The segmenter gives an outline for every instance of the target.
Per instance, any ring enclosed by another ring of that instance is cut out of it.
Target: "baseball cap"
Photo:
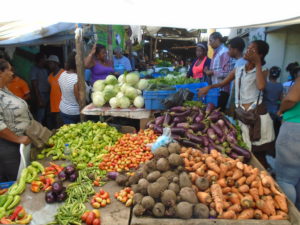
[[[55,55],[50,55],[47,60],[47,61],[51,61],[55,62],[60,63],[59,58]]]

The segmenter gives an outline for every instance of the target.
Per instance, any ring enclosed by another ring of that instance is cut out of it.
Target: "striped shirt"
[[[235,61],[235,59],[231,58],[228,53],[228,50],[223,44],[216,49],[215,49],[213,58],[210,65],[210,70],[212,70],[214,74],[213,73],[212,80],[212,84],[216,84],[219,83],[227,77],[230,72],[234,69]],[[221,91],[229,92],[230,90],[230,84],[221,88]]]
[[[61,74],[61,75],[58,81],[62,94],[62,98],[59,107],[61,112],[70,115],[79,115],[80,113],[80,109],[74,93],[74,86],[78,81],[78,75],[75,73],[69,73],[65,71]]]

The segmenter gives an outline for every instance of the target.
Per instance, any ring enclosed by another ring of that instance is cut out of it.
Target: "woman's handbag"
[[[52,134],[52,133],[49,129],[45,127],[37,121],[33,119],[32,119],[30,124],[28,128],[26,129],[25,133],[31,140],[33,145],[37,148],[41,148],[45,145]]]

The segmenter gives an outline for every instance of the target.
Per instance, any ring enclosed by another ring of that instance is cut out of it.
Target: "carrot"
[[[187,150],[187,148],[185,147],[181,147],[181,152],[186,152]]]
[[[258,188],[258,180],[256,180],[251,183],[251,188]]]
[[[280,209],[281,210],[286,213],[288,212],[288,208],[287,204],[286,197],[281,195],[275,195],[274,200],[275,198],[275,201],[278,205]]]
[[[259,196],[261,196],[265,193],[264,192],[261,180],[259,180],[258,183],[258,190]]]
[[[182,153],[179,155],[183,158],[188,158],[188,153],[186,152]]]
[[[240,200],[239,196],[235,193],[228,193],[229,201],[233,204],[241,205],[240,204]]]
[[[240,193],[238,189],[234,187],[230,188],[232,189],[232,192],[238,195],[239,199],[242,199],[244,196]]]
[[[193,157],[191,155],[189,158],[189,165],[192,169],[195,163],[193,160]]]
[[[223,205],[223,209],[228,209],[232,204],[229,202],[224,200]]]
[[[223,188],[227,187],[227,186],[225,178],[222,178],[218,180],[217,183]]]
[[[241,186],[240,186],[238,190],[243,193],[245,193],[249,192],[249,186],[245,184]]]
[[[247,178],[246,183],[249,185],[255,180],[258,175],[258,168],[254,168],[254,170],[253,168],[251,172],[252,174]]]
[[[197,196],[199,201],[200,202],[207,205],[207,204],[212,202],[212,199],[209,193],[203,192],[197,192]]]
[[[259,198],[258,189],[256,188],[251,188],[249,191],[250,194],[256,202],[257,201],[261,198]]]
[[[265,200],[258,200],[256,203],[256,207],[261,210],[263,210],[261,211],[269,216],[275,215],[276,214],[275,209],[273,202],[267,199],[263,199]]]
[[[213,201],[215,202],[216,206],[216,210],[220,216],[223,212],[223,203],[224,199],[223,197],[222,190],[219,184],[212,184],[211,186],[211,190]]]
[[[243,176],[237,180],[236,185],[241,186],[245,183],[247,178],[244,176]]]
[[[277,210],[276,213],[276,215],[281,215],[287,218],[288,220],[288,214],[280,210]]]
[[[250,208],[254,207],[255,204],[254,203],[251,195],[248,195],[244,196],[241,200],[241,204],[243,208]]]
[[[192,167],[195,172],[199,167],[200,169],[200,166],[204,163],[202,162],[197,162],[199,163],[195,163]]]
[[[242,210],[242,208],[240,204],[235,204],[233,205],[228,208],[228,210],[232,210],[237,213],[241,212]]]
[[[233,173],[232,178],[232,179],[237,180],[243,176],[243,172],[239,169],[236,168]]]
[[[237,218],[238,219],[242,220],[251,219],[254,217],[254,209],[247,209],[243,210]]]
[[[205,161],[205,162],[208,167],[209,168],[218,174],[220,173],[220,168],[217,164],[214,158],[210,156],[206,158]]]
[[[255,209],[254,214],[254,218],[257,219],[261,219],[263,215],[262,211],[259,209]]]
[[[264,220],[269,220],[269,219],[268,215],[263,213],[261,219]]]
[[[207,173],[208,177],[212,178],[210,179],[213,180],[217,180],[218,179],[218,175],[215,171],[211,170],[208,170]]]
[[[229,169],[229,168],[228,164],[224,163],[221,163],[220,166],[220,171],[221,169],[220,174],[219,178],[220,176],[220,178],[224,178],[226,174]]]
[[[245,176],[250,176],[251,174],[251,170],[252,170],[251,166],[245,164],[244,167],[244,168],[243,172]]]
[[[219,152],[217,150],[213,149],[210,151],[210,155],[214,158],[216,159],[219,155]]]
[[[244,169],[244,164],[241,162],[237,162],[236,165],[237,168],[243,171]]]
[[[196,173],[192,172],[190,173],[189,174],[190,178],[193,184],[195,182],[198,176]]]
[[[223,213],[223,214],[218,217],[218,218],[223,219],[236,219],[236,215],[235,211],[231,210],[229,210]]]
[[[185,167],[189,167],[189,160],[186,158],[184,158],[184,163]]]
[[[271,194],[271,190],[268,188],[264,187],[263,189],[264,193],[264,195],[267,195]]]
[[[233,177],[228,177],[226,181],[227,185],[227,186],[231,187],[235,185],[235,180],[231,178]]]
[[[222,189],[223,194],[226,194],[230,192],[231,190],[231,188],[230,187],[226,187]]]
[[[286,217],[282,215],[273,215],[275,216],[271,216],[270,215],[269,220],[287,220],[287,217]]]
[[[226,175],[228,177],[232,177],[233,175],[233,171],[231,170],[227,172]]]
[[[185,170],[189,172],[192,172],[193,171],[192,167],[188,166],[184,168],[186,169]]]

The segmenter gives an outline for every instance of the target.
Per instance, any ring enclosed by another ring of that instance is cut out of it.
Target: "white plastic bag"
[[[172,137],[171,136],[171,129],[168,127],[163,129],[163,134],[157,139],[155,143],[152,144],[151,149],[152,153],[154,153],[157,148],[164,146],[166,146],[173,141]]]
[[[25,146],[24,144],[21,144],[19,150],[21,156],[17,179],[19,179],[21,174],[22,170],[28,166],[29,166],[30,162],[30,156],[31,148],[31,144]]]

